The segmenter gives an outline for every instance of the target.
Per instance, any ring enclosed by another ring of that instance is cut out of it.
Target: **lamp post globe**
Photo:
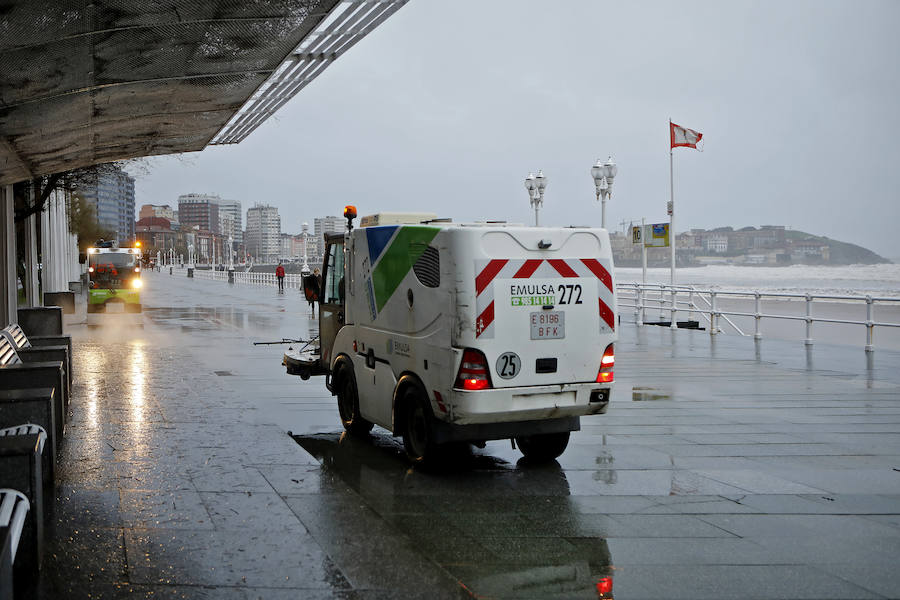
[[[543,173],[540,169],[535,177],[535,181],[538,192],[542,202],[542,200],[544,191],[546,188],[548,181],[548,179]]]
[[[535,227],[538,223],[538,208],[536,203],[537,201],[537,183],[536,178],[533,172],[530,172],[523,182],[528,193],[530,205],[535,211]]]
[[[617,174],[617,166],[610,156],[604,164],[599,158],[596,163],[591,169],[591,174],[594,181],[597,200],[601,201],[601,226],[606,229],[606,201],[611,195],[612,182]]]
[[[615,177],[617,174],[617,166],[613,160],[611,156],[610,156],[607,161],[604,165],[605,171],[605,176],[609,185],[611,186]]]
[[[604,165],[602,164],[600,159],[598,159],[595,165],[591,166],[591,174],[596,186],[599,185],[600,181],[604,176]]]

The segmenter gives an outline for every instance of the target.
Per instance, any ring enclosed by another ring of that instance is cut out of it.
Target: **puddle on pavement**
[[[643,387],[632,387],[632,401],[672,400],[672,394],[671,390],[657,388]]]
[[[126,333],[130,330],[141,329],[144,327],[144,317],[142,313],[127,313],[123,312],[117,313],[88,313],[83,324],[92,330],[97,329],[102,329],[107,332],[118,331],[116,332]]]
[[[145,307],[145,311],[156,324],[162,327],[170,327],[175,326],[186,332],[205,330],[215,330],[226,326],[241,330],[254,329],[277,329],[281,322],[282,317],[258,312],[253,312],[231,307],[203,307],[195,306],[186,308],[164,307]]]

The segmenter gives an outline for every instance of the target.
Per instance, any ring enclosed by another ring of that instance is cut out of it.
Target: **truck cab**
[[[345,234],[328,236],[319,292],[319,348],[305,353],[288,351],[283,359],[289,373],[307,376],[324,373],[329,390],[336,395],[342,423],[351,433],[366,433],[376,424],[403,438],[407,454],[414,463],[426,463],[455,441],[479,444],[493,439],[513,439],[528,459],[553,460],[565,450],[570,432],[579,429],[581,416],[605,413],[613,383],[616,312],[611,250],[606,230],[593,228],[530,227],[498,223],[453,223],[426,215],[383,213],[363,218],[360,227]]]

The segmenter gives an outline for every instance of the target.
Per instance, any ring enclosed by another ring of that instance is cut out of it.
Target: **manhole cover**
[[[229,371],[214,371],[214,373],[218,376],[232,376],[233,374]]]

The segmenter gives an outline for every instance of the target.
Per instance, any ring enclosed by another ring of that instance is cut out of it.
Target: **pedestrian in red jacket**
[[[278,282],[278,286],[279,290],[284,290],[284,284],[285,272],[284,268],[280,262],[276,268],[275,272]]]

